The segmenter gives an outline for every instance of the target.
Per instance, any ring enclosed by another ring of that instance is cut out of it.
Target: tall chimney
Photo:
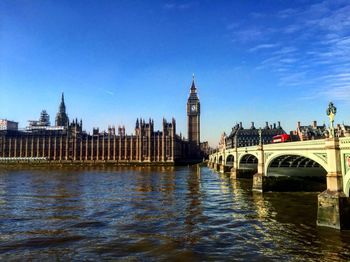
[[[240,122],[239,125],[240,128],[243,129],[242,124],[242,122]]]
[[[265,128],[268,129],[269,129],[269,126],[267,121],[266,124]]]
[[[281,126],[280,121],[278,121],[278,127],[280,130]]]
[[[273,126],[274,129],[276,129],[276,123],[274,123]]]
[[[317,128],[317,121],[313,121],[313,128]]]
[[[255,129],[254,122],[251,122],[251,129]]]
[[[299,120],[297,123],[297,127],[299,130],[301,126],[301,122]]]

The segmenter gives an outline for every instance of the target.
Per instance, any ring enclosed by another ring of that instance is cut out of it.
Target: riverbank
[[[0,169],[12,169],[39,168],[56,168],[71,167],[75,168],[88,167],[95,167],[99,168],[110,167],[166,167],[183,166],[200,164],[201,166],[205,166],[205,162],[201,162],[197,160],[188,160],[190,161],[172,162],[145,162],[123,161],[18,161],[0,162]]]

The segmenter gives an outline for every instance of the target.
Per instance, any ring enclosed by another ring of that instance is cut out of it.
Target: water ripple
[[[192,167],[174,168],[111,168],[106,170],[92,169],[81,169],[0,171],[0,260],[69,260],[78,261],[92,260],[157,261],[161,260],[194,261],[228,260],[243,261],[347,261],[350,256],[350,233],[317,227],[315,223],[317,208],[317,193],[256,193],[251,191],[252,180],[231,180],[225,176],[213,172],[206,168]]]

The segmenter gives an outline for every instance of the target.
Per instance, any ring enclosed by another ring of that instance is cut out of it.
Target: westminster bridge
[[[236,179],[246,177],[247,171],[254,172],[253,179],[253,190],[262,192],[267,191],[271,191],[271,184],[282,178],[286,180],[298,177],[311,178],[318,178],[323,177],[326,181],[326,190],[318,195],[318,207],[317,224],[321,226],[326,226],[341,229],[350,229],[350,137],[334,137],[325,139],[282,143],[260,145],[247,147],[233,148],[223,148],[214,153],[209,156],[208,166],[213,169],[219,172],[229,172],[231,179]]]

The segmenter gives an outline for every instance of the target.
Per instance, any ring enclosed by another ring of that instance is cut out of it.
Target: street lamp
[[[259,144],[261,147],[262,143],[262,131],[261,126],[258,131],[259,137]]]
[[[337,109],[336,108],[332,102],[330,102],[328,107],[326,111],[328,118],[329,116],[330,124],[330,138],[333,138],[335,135],[334,124],[334,120],[336,113]]]

